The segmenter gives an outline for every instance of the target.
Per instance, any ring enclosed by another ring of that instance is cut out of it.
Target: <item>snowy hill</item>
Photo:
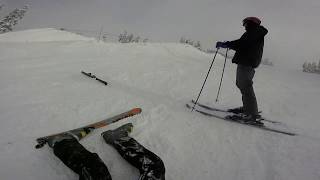
[[[281,135],[204,116],[185,108],[185,104],[197,96],[213,56],[201,52],[190,46],[172,43],[136,44],[99,43],[71,33],[46,29],[8,33],[0,35],[0,76],[1,80],[0,93],[0,169],[1,179],[6,180],[24,179],[28,180],[41,179],[54,180],[58,179],[69,180],[79,178],[73,172],[63,165],[61,161],[54,156],[50,148],[34,149],[35,141],[37,137],[70,129],[108,117],[135,107],[141,107],[143,111],[142,115],[130,118],[94,132],[81,142],[90,151],[98,153],[108,167],[114,180],[137,179],[139,172],[122,159],[113,148],[104,143],[99,133],[114,128],[128,121],[133,122],[134,128],[132,136],[163,159],[166,167],[166,179],[171,180],[223,180],[227,179],[248,180],[298,180],[302,179],[315,180],[320,179],[320,122],[317,117],[320,103],[319,88],[319,76],[295,71],[262,66],[256,70],[255,86],[259,104],[264,116],[284,123],[300,135],[294,137]],[[220,99],[219,103],[214,102],[218,87],[224,59],[218,56],[199,102],[218,107],[233,107],[241,104],[240,94],[235,85],[235,64],[227,63]],[[81,74],[81,70],[90,72],[107,81],[109,85],[105,86]]]
[[[2,34],[0,36],[0,42],[41,42],[60,41],[90,41],[94,40],[93,38],[89,38],[75,34],[70,32],[58,30],[53,28],[46,28],[44,29],[34,29],[22,31],[8,33]]]

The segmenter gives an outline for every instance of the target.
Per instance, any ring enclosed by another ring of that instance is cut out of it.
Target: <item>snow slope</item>
[[[44,29],[36,29],[26,30],[22,32],[24,33],[18,32],[14,32],[3,34],[2,34],[0,38],[0,42],[40,42],[61,41],[91,41],[95,39],[91,38],[90,38],[78,35],[77,34],[65,31],[61,31],[53,28],[48,28]]]
[[[204,116],[185,108],[185,103],[197,96],[212,59],[212,55],[205,54],[189,46],[180,44],[132,44],[100,43],[93,41],[86,41],[70,33],[47,29],[17,32],[0,35],[0,123],[0,170],[1,180],[26,179],[71,180],[79,177],[62,164],[53,154],[51,149],[47,146],[39,150],[33,148],[37,137],[70,129],[123,112],[134,107],[140,107],[144,110],[141,115],[116,123],[109,127],[100,129],[80,142],[88,149],[99,154],[108,167],[114,180],[138,179],[139,173],[117,154],[113,148],[103,142],[100,133],[129,121],[134,123],[133,137],[162,158],[166,167],[166,180],[224,180],[228,179],[247,180],[298,180],[302,179],[315,180],[320,179],[320,123],[317,117],[320,103],[319,90],[320,86],[319,75],[303,73],[299,71],[280,69],[264,66],[259,67],[256,72],[255,85],[257,97],[264,116],[284,123],[300,135],[294,137],[272,133]],[[235,66],[228,61],[223,83],[221,95],[218,103],[214,102],[223,64],[223,57],[218,56],[202,95],[200,101],[208,105],[222,107],[233,107],[241,104],[240,94],[235,86]],[[81,70],[91,72],[110,83],[108,87],[80,74]],[[15,37],[27,38],[22,41]],[[26,37],[39,37],[34,40]]]

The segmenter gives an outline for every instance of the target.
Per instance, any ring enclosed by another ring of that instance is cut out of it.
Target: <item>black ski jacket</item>
[[[256,26],[256,27],[248,29],[241,37],[240,39],[232,41],[226,42],[226,45],[231,49],[235,50],[236,52],[232,60],[233,63],[239,64],[247,66],[250,66],[254,68],[258,67],[261,61],[262,56],[263,52],[264,41],[264,37],[268,32],[268,30],[262,26]]]

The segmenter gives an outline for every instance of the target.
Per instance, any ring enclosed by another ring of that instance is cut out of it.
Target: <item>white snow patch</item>
[[[98,43],[94,41],[82,41],[80,37],[51,29],[42,29],[9,33],[1,35],[0,50],[0,168],[1,180],[20,179],[75,180],[79,178],[54,156],[51,149],[47,146],[39,150],[33,148],[37,137],[78,127],[122,112],[135,107],[140,107],[144,110],[142,114],[100,129],[93,133],[81,142],[88,150],[98,153],[110,170],[113,179],[138,179],[139,172],[120,157],[114,149],[103,142],[100,133],[108,129],[115,128],[126,122],[134,122],[132,137],[162,158],[166,167],[166,180],[195,180],[229,179],[246,180],[281,180],[320,179],[320,122],[318,116],[320,97],[320,90],[319,76],[295,71],[262,66],[257,69],[254,84],[259,104],[265,117],[285,123],[300,135],[295,137],[277,134],[200,115],[185,108],[185,104],[197,96],[212,59],[212,55],[208,55],[186,45],[170,43],[146,44],[134,44]],[[240,94],[235,85],[235,66],[228,61],[219,102],[214,104],[222,70],[224,58],[218,55],[200,100],[207,105],[222,107],[233,107],[241,104]],[[81,70],[93,73],[98,77],[109,82],[108,87],[81,74]],[[3,39],[13,40],[20,35],[20,39],[30,40],[28,45],[24,43],[6,43]],[[43,43],[35,43],[38,38]]]
[[[86,37],[73,33],[59,30],[52,28],[45,28],[43,29],[35,29],[19,31],[1,34],[0,35],[0,42],[39,42],[60,41],[91,41],[95,39]]]

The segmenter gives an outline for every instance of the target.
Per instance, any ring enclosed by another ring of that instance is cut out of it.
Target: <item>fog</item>
[[[306,61],[312,61],[316,62],[320,59],[319,44],[320,37],[317,32],[320,32],[320,25],[317,18],[320,16],[320,0],[307,0],[303,1],[293,0],[254,0],[230,0],[226,1],[220,0],[200,0],[196,1],[188,0],[88,0],[31,0],[27,1],[19,0],[4,0],[0,2],[6,6],[1,11],[1,17],[15,8],[19,8],[26,4],[31,5],[24,19],[21,20],[14,30],[49,27],[64,28],[80,32],[86,35],[93,36],[97,36],[101,28],[103,28],[103,32],[113,38],[124,30],[149,39],[153,42],[178,42],[182,36],[196,41],[200,41],[204,49],[210,48],[214,48],[216,41],[233,40],[239,38],[244,31],[241,20],[248,16],[254,16],[259,17],[262,21],[262,25],[266,27],[269,31],[266,37],[264,58],[268,58],[274,62],[275,66],[284,66],[297,69],[301,67],[302,63]]]

